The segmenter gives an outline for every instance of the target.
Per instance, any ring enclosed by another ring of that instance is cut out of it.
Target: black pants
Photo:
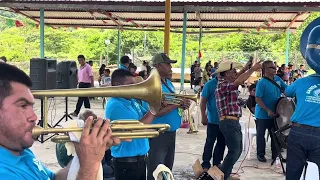
[[[150,148],[148,158],[147,168],[148,170],[147,179],[150,180],[154,180],[153,175],[154,170],[156,169],[159,164],[163,164],[169,168],[171,171],[173,166],[175,153],[175,149],[176,131],[172,131],[174,132],[165,132],[161,134],[157,137],[155,138],[149,139]]]
[[[115,158],[114,157],[113,162],[115,169],[115,179],[118,180],[146,180],[146,156],[137,156],[139,157],[121,158]]]
[[[79,97],[77,102],[76,109],[74,112],[78,115],[81,109],[82,105],[83,103],[85,107],[85,108],[89,108],[90,110],[90,102],[88,97]],[[89,88],[91,87],[91,83],[84,83],[80,82],[79,84],[79,88]]]
[[[219,165],[223,159],[226,144],[225,143],[225,139],[222,133],[219,128],[219,125],[215,124],[208,123],[207,128],[207,135],[202,158],[203,160],[202,167],[205,168],[209,169],[211,166],[210,161],[212,157],[213,161],[212,159],[212,165]],[[214,149],[214,153],[213,151],[213,147],[215,143],[216,142],[217,142]]]
[[[272,159],[276,158],[277,148],[276,150],[275,141],[272,135],[271,136],[272,130],[275,126],[274,121],[273,119],[257,119],[256,123],[257,127],[257,156],[265,156],[266,152],[265,151],[266,147],[265,136],[265,131],[268,129],[271,139],[271,143]]]

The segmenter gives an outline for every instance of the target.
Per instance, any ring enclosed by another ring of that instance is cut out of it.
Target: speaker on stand
[[[62,61],[57,64],[57,88],[60,89],[70,89],[77,88],[78,81],[77,74],[77,65],[75,61]],[[56,127],[64,118],[66,122],[67,120],[68,122],[68,118],[73,119],[69,114],[68,111],[68,97],[65,97],[65,113],[63,117],[56,123]]]
[[[56,66],[57,61],[54,59],[49,59],[43,58],[45,59],[37,58],[32,58],[34,59],[30,59],[30,78],[32,82],[32,85],[31,90],[45,90],[56,89]],[[43,123],[44,117],[44,104],[43,97],[35,97],[36,99],[40,99],[41,101],[41,117],[38,124],[42,127],[44,127]],[[43,143],[49,139],[54,136],[54,135],[46,139],[44,139],[44,135],[41,135],[39,140],[42,144]],[[52,126],[48,124],[48,128]]]

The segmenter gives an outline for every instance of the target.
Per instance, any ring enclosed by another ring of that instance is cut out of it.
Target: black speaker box
[[[78,81],[77,76],[77,65],[75,61],[62,61],[57,64],[57,88],[60,89],[66,89],[77,88]]]
[[[53,59],[46,59],[34,58],[30,60],[30,77],[33,84],[31,89],[34,90],[41,90],[56,89],[56,66],[57,61]]]

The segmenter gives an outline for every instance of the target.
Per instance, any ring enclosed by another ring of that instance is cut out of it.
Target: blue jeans
[[[223,159],[223,157],[225,149],[225,139],[222,133],[219,128],[219,125],[215,124],[208,123],[207,128],[207,134],[206,141],[202,158],[203,162],[202,164],[202,168],[206,168],[208,169],[211,167],[210,160],[213,156],[213,163],[212,161],[213,166],[216,165],[220,164]],[[216,140],[217,140],[217,142],[215,146],[214,152],[212,155],[213,149],[213,147]]]
[[[290,132],[288,139],[287,159],[286,174],[286,180],[299,180],[301,176],[302,172],[307,160],[314,163],[318,166],[320,172],[320,128],[311,128],[297,127],[293,126]]]
[[[225,138],[225,140],[228,150],[228,152],[223,162],[220,167],[221,170],[224,174],[224,180],[228,180],[232,172],[233,167],[239,158],[242,152],[242,135],[241,128],[240,124],[238,120],[233,120],[225,119],[220,122],[220,129],[223,134]]]
[[[266,152],[265,151],[266,147],[265,136],[265,131],[268,130],[270,135],[271,141],[271,147],[272,155],[272,159],[275,159],[277,154],[277,148],[276,150],[275,139],[274,141],[272,134],[271,136],[272,130],[275,126],[274,121],[273,119],[257,119],[256,123],[257,131],[257,156],[265,156]]]

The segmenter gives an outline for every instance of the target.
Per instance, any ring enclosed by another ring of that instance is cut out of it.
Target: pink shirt
[[[91,83],[93,75],[92,67],[88,64],[83,65],[85,66],[79,68],[78,73],[78,83],[82,82],[85,83]]]

